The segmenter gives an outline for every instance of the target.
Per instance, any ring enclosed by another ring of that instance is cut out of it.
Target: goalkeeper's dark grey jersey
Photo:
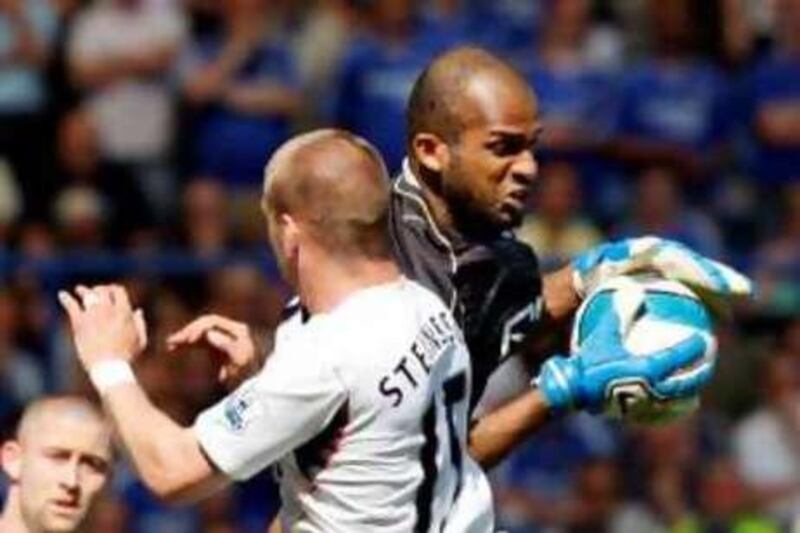
[[[405,275],[430,289],[441,297],[463,329],[471,354],[473,377],[472,402],[479,400],[493,371],[509,356],[519,352],[541,317],[541,280],[536,257],[530,248],[509,234],[503,234],[489,241],[467,240],[461,235],[445,231],[437,226],[423,197],[419,183],[406,163],[403,171],[395,180],[392,187],[389,225],[396,257]]]

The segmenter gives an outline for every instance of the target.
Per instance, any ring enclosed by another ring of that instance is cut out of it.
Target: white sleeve
[[[320,429],[326,426],[347,398],[347,391],[333,369],[316,354],[284,349],[273,353],[260,373],[243,384],[235,391],[215,405],[202,412],[195,421],[193,428],[202,448],[214,465],[231,478],[239,480],[248,478],[315,436]]]

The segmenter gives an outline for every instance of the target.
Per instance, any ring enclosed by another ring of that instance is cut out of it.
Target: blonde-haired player
[[[482,472],[468,456],[466,443],[470,382],[469,357],[463,337],[449,311],[435,294],[401,275],[392,254],[387,227],[389,181],[380,157],[368,143],[344,131],[325,130],[298,136],[279,149],[267,166],[263,203],[272,245],[284,277],[297,292],[302,309],[278,329],[274,350],[261,371],[226,398],[199,415],[192,427],[183,429],[154,407],[136,382],[128,364],[144,347],[143,327],[121,286],[78,287],[76,297],[64,292],[59,296],[70,317],[79,357],[96,385],[143,480],[155,493],[168,500],[194,500],[234,480],[246,479],[274,462],[280,467],[285,529],[293,531],[441,531],[485,533],[493,529],[491,494]]]

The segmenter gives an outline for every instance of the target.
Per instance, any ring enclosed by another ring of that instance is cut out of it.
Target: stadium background
[[[89,390],[75,363],[53,291],[73,283],[122,279],[146,309],[152,330],[150,351],[139,365],[139,377],[159,404],[184,423],[219,394],[212,361],[202,352],[176,357],[164,353],[164,336],[201,311],[211,310],[251,323],[266,340],[276,323],[287,289],[277,281],[257,207],[262,167],[270,152],[292,132],[320,125],[339,125],[366,136],[382,150],[392,171],[399,167],[404,147],[403,110],[413,80],[433,54],[457,43],[477,43],[516,63],[537,89],[546,130],[539,151],[542,165],[534,201],[520,233],[551,267],[604,238],[653,233],[674,238],[744,269],[759,282],[759,297],[720,329],[722,363],[699,416],[661,429],[627,429],[583,415],[552,423],[493,473],[501,518],[509,531],[783,531],[800,518],[800,76],[800,0],[281,0],[0,0],[0,408],[3,432],[9,432],[20,406],[46,392]],[[120,463],[111,492],[100,502],[89,532],[261,531],[278,501],[266,475],[192,508],[168,509],[159,505]]]

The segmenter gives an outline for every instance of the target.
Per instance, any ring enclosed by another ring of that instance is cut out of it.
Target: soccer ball
[[[637,274],[615,277],[599,285],[582,303],[576,313],[571,336],[571,349],[573,353],[594,330],[603,317],[615,311],[620,316],[634,316],[622,333],[624,346],[636,357],[672,346],[699,332],[712,337],[712,319],[706,307],[696,294],[681,283],[648,274]],[[625,383],[611,386],[608,392],[604,412],[607,416],[638,424],[658,424],[668,422],[689,414],[699,407],[699,397],[668,400],[658,399],[644,383]],[[716,358],[716,343],[712,343],[704,357]],[[678,374],[690,371],[693,367],[678,370]]]

